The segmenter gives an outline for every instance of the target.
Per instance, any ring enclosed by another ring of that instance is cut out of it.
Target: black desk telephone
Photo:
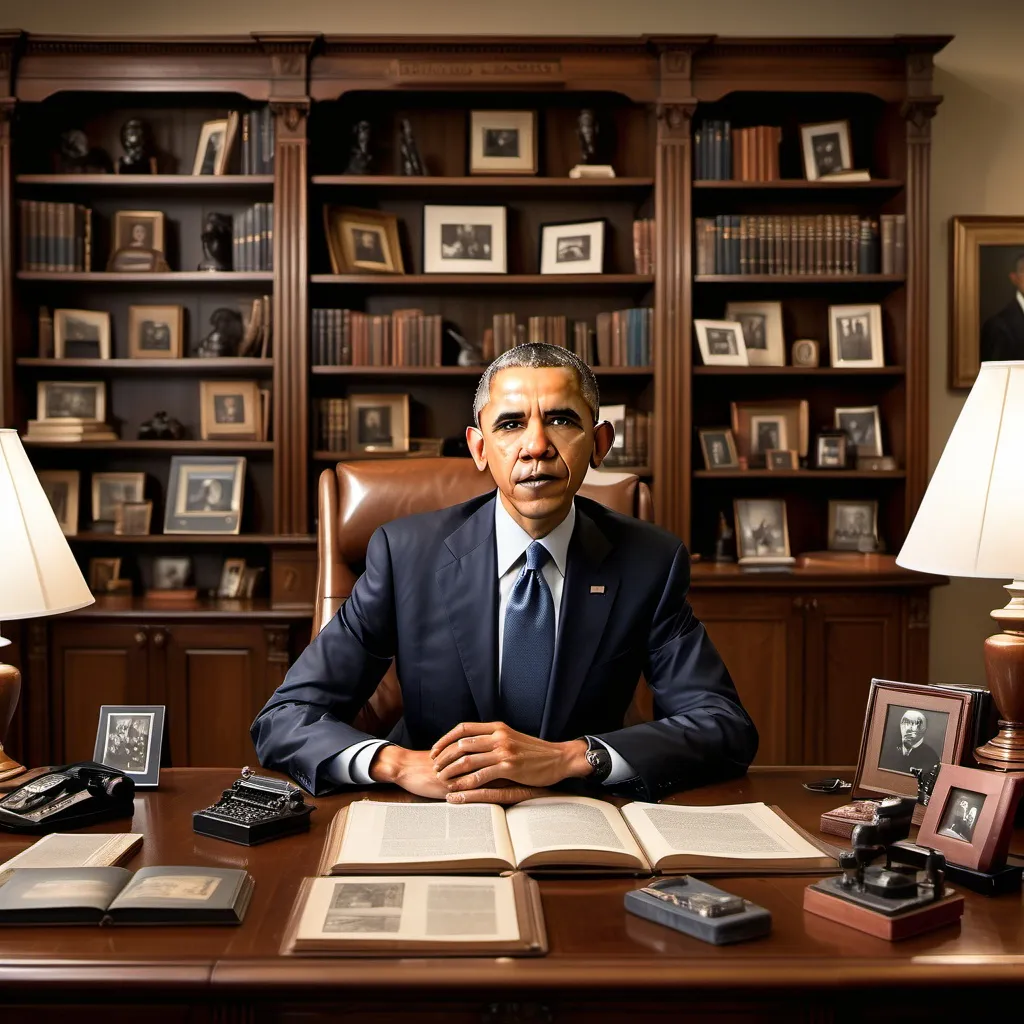
[[[57,830],[64,831],[111,818],[133,815],[135,782],[123,773],[94,762],[82,762],[59,767],[25,782],[0,799],[0,830],[39,834]]]

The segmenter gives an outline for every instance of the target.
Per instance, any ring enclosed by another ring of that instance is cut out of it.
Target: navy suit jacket
[[[335,788],[326,769],[340,751],[368,737],[348,724],[373,692],[394,657],[402,691],[405,716],[389,738],[411,749],[426,749],[459,722],[498,720],[497,593],[494,492],[446,509],[396,520],[376,530],[368,545],[365,570],[337,614],[302,653],[254,722],[251,732],[262,765],[287,773],[316,795]],[[540,732],[541,738],[560,742],[589,734],[609,742],[639,775],[614,791],[654,800],[676,789],[742,774],[757,751],[757,735],[720,657],[688,603],[689,555],[677,537],[655,526],[618,514],[595,502],[576,497],[577,520],[569,546],[554,665]],[[655,721],[622,728],[622,721],[642,672],[654,694]]]
[[[1005,307],[986,321],[982,327],[980,341],[980,361],[991,361],[1024,359],[1024,311],[1015,296]]]

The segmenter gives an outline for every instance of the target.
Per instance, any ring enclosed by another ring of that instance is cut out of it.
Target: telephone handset
[[[17,832],[38,833],[75,828],[114,817],[131,816],[134,810],[135,783],[131,778],[116,770],[94,762],[81,762],[60,767],[25,782],[0,799],[0,829]]]

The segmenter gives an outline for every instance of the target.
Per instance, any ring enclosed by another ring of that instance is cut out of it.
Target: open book
[[[815,842],[778,812],[761,803],[698,807],[634,802],[619,809],[604,801],[585,797],[559,796],[530,799],[506,809],[494,804],[452,805],[442,802],[419,803],[358,800],[339,811],[332,822],[318,871],[320,875],[378,873],[494,873],[515,869],[595,870],[635,874],[700,871],[706,874],[822,873],[838,869],[832,849]]]

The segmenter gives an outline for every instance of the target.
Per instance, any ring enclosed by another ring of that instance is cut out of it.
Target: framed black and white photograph
[[[725,319],[739,323],[742,329],[748,362],[750,366],[785,366],[785,348],[782,317],[782,304],[778,302],[729,302],[726,306]]]
[[[726,426],[722,428],[703,428],[698,431],[706,469],[711,470],[739,469],[738,454],[732,430]]]
[[[813,339],[799,339],[794,341],[791,350],[791,362],[794,367],[812,368],[819,366],[820,358],[820,347],[819,342]]]
[[[755,414],[750,417],[750,455],[763,455],[770,450],[789,449],[788,425],[786,418],[781,415],[762,415]]]
[[[592,221],[541,225],[540,274],[599,274],[603,272],[603,262],[606,222],[602,219]]]
[[[243,456],[172,456],[170,469],[164,527],[164,532],[171,534],[235,534],[240,533],[246,460]]]
[[[206,381],[200,381],[200,435],[203,440],[259,440],[262,433],[260,395],[258,382],[254,380],[236,381]]]
[[[799,469],[799,457],[795,449],[766,449],[764,452],[766,469],[770,471],[791,471]]]
[[[502,206],[453,206],[425,205],[423,215],[424,273],[454,273],[507,273],[506,230],[506,208]]]
[[[409,451],[409,396],[405,394],[351,394],[349,398],[350,431],[352,440],[351,450],[361,452],[394,452]]]
[[[128,354],[131,359],[156,359],[181,358],[183,350],[184,307],[177,305],[155,306],[129,306],[129,321]]]
[[[37,385],[37,420],[77,420],[104,421],[106,417],[106,386],[104,381],[71,382],[67,381],[39,381]]]
[[[816,437],[815,458],[815,469],[845,469],[847,465],[847,446],[848,438],[844,431],[837,431],[831,432],[822,432]]]
[[[745,366],[749,364],[742,326],[736,322],[728,320],[715,320],[695,319],[694,323],[700,354],[704,365]]]
[[[77,536],[80,486],[80,473],[76,470],[38,470],[37,475],[48,501],[65,536]]]
[[[829,306],[830,352],[832,367],[884,367],[884,353],[881,310],[880,304]]]
[[[154,250],[164,253],[164,239],[165,217],[163,211],[143,210],[121,210],[114,213],[112,240],[112,253],[125,249]]]
[[[829,500],[828,549],[834,551],[855,551],[865,553],[875,552],[879,547],[877,519],[878,515],[878,502],[874,500]]]
[[[193,572],[192,559],[187,556],[161,556],[154,559],[152,565],[151,589],[157,591],[167,591],[184,589],[190,586]]]
[[[203,123],[194,159],[192,175],[225,175],[234,136],[237,130],[238,114],[233,112],[229,118],[208,121]]]
[[[350,207],[324,206],[325,231],[333,274],[341,274],[365,272],[395,274],[405,273],[396,215],[377,210]]]
[[[531,175],[537,173],[537,116],[535,111],[501,111],[479,110],[470,112],[470,174]]]
[[[880,414],[878,405],[865,407],[839,407],[835,409],[835,427],[844,431],[858,456],[883,456],[881,432]]]
[[[164,732],[165,707],[160,705],[131,706],[101,705],[93,760],[132,777],[137,788],[156,788],[158,784]]]
[[[144,499],[145,472],[94,472],[91,478],[91,508],[93,523],[114,523],[116,518],[116,507],[119,503],[130,502],[140,502]]]
[[[109,359],[111,355],[111,322],[109,312],[91,310],[55,309],[53,315],[54,357],[58,359]]]
[[[812,181],[827,177],[830,173],[853,169],[849,121],[838,121],[801,125],[800,129],[805,175],[807,180]]]
[[[247,564],[245,558],[228,558],[224,561],[217,590],[217,596],[223,598],[237,598],[241,596],[241,590]]]
[[[738,499],[733,502],[737,539],[737,552],[740,562],[774,561],[791,558],[785,500],[781,499]]]

